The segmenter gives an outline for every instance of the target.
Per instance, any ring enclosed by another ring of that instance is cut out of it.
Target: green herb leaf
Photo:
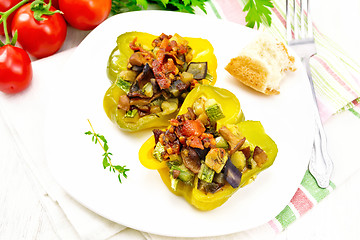
[[[255,25],[259,28],[261,23],[271,26],[271,21],[272,23],[271,17],[271,13],[270,9],[274,7],[271,1],[272,0],[248,0],[248,1],[244,7],[243,11],[246,12],[247,10],[247,14],[245,18],[248,27],[253,28],[255,27]]]
[[[113,166],[111,160],[110,155],[112,155],[112,153],[108,151],[109,149],[106,138],[102,135],[95,133],[95,132],[90,121],[88,120],[89,123],[92,130],[93,131],[88,131],[83,134],[87,135],[92,136],[92,141],[100,144],[104,151],[102,164],[104,169],[109,168],[110,173],[111,172],[118,172],[118,178],[120,183],[122,183],[121,180],[121,175],[123,175],[126,179],[127,177],[127,176],[126,172],[130,170],[123,166],[117,165]]]
[[[107,157],[104,157],[103,160],[103,165],[104,169],[105,169],[111,165],[109,163]]]

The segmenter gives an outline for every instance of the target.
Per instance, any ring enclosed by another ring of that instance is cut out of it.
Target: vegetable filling
[[[192,107],[188,107],[186,113],[178,116],[174,119],[170,119],[170,127],[166,130],[154,129],[153,132],[156,145],[153,152],[153,157],[161,162],[165,161],[169,170],[171,184],[171,188],[176,191],[179,181],[192,186],[205,193],[215,193],[228,183],[233,188],[237,188],[240,186],[242,175],[256,166],[261,167],[268,159],[267,153],[258,146],[254,146],[247,141],[236,129],[236,125],[226,125],[217,130],[217,121],[225,117],[220,105],[213,99],[208,99],[201,97],[194,102]]]
[[[128,61],[127,69],[119,73],[116,83],[117,86],[127,94],[120,96],[117,108],[126,111],[126,118],[130,121],[135,118],[140,118],[150,114],[161,114],[166,115],[174,113],[178,110],[186,96],[202,79],[212,79],[207,70],[207,62],[191,62],[193,58],[192,49],[186,40],[177,34],[173,35],[162,34],[152,41],[152,50],[144,49],[137,41],[136,36],[131,43],[130,41],[129,48],[135,52],[130,57]]]

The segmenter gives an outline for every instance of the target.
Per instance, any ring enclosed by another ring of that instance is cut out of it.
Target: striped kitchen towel
[[[298,218],[303,215],[315,206],[319,202],[327,196],[331,191],[335,189],[334,183],[330,182],[330,186],[325,189],[319,188],[315,180],[308,170],[305,175],[300,185],[295,194],[288,205],[272,220],[268,223],[277,233],[282,231]]]

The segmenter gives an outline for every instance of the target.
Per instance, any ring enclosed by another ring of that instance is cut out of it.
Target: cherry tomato
[[[14,6],[22,0],[0,0],[0,12],[5,12]],[[10,31],[12,19],[15,13],[14,11],[7,19],[7,27],[8,31]],[[0,35],[4,35],[2,36],[6,35],[4,34],[3,23],[1,23],[0,26]]]
[[[111,8],[111,0],[59,0],[59,6],[60,10],[64,13],[64,17],[69,24],[75,28],[82,30],[92,30],[107,18],[110,12]]]
[[[49,56],[53,54],[59,50],[63,44],[65,40],[67,32],[67,26],[65,21],[61,14],[57,13],[53,15],[41,15],[45,20],[38,21],[34,19],[32,10],[30,9],[31,4],[29,3],[20,8],[16,13],[13,19],[11,30],[12,30],[13,35],[17,29],[18,33],[18,42],[28,53],[37,58],[41,58]],[[52,6],[49,11],[55,11],[56,9]]]
[[[0,91],[7,93],[16,93],[21,91],[27,88],[31,82],[33,73],[30,59],[27,53],[23,49],[10,45],[6,45],[0,48]]]

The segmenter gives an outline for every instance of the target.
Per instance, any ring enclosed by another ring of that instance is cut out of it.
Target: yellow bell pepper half
[[[217,128],[225,125],[237,129],[238,133],[245,137],[253,150],[257,146],[264,150],[268,157],[267,161],[263,165],[254,167],[243,172],[239,188],[234,188],[227,183],[219,190],[214,193],[206,193],[196,188],[197,184],[198,178],[195,178],[193,186],[186,184],[180,180],[175,191],[171,188],[171,183],[169,169],[165,161],[160,162],[152,157],[155,144],[154,136],[151,136],[142,146],[139,151],[139,159],[143,166],[149,169],[157,169],[163,181],[170,191],[177,195],[182,196],[191,204],[199,210],[211,210],[220,206],[224,203],[241,187],[246,185],[254,180],[258,173],[271,166],[274,161],[278,151],[275,142],[266,134],[264,129],[260,122],[256,121],[244,121],[244,116],[242,113],[238,99],[230,92],[224,89],[210,86],[199,86],[191,91],[179,112],[179,115],[185,113],[187,108],[191,106],[199,97],[204,96],[208,98],[214,98],[223,110],[225,117],[219,121]]]
[[[144,50],[152,50],[152,41],[158,37],[149,33],[139,32],[128,32],[121,35],[117,38],[117,45],[112,52],[108,60],[107,70],[107,74],[112,84],[105,94],[103,104],[104,109],[109,119],[119,126],[122,130],[133,131],[137,131],[149,128],[168,126],[168,121],[176,116],[178,112],[178,110],[170,114],[161,112],[156,114],[151,114],[141,117],[137,117],[130,119],[125,117],[125,111],[117,108],[120,96],[126,94],[116,83],[120,72],[127,70],[128,63],[130,56],[135,52],[128,46],[136,37],[138,42]],[[206,39],[185,37],[183,38],[188,42],[188,46],[191,47],[192,62],[207,62],[207,72],[212,76],[212,80],[204,79],[198,82],[201,84],[205,84],[214,85],[217,78],[216,70],[217,66],[217,60],[214,54],[214,50],[210,42]]]

